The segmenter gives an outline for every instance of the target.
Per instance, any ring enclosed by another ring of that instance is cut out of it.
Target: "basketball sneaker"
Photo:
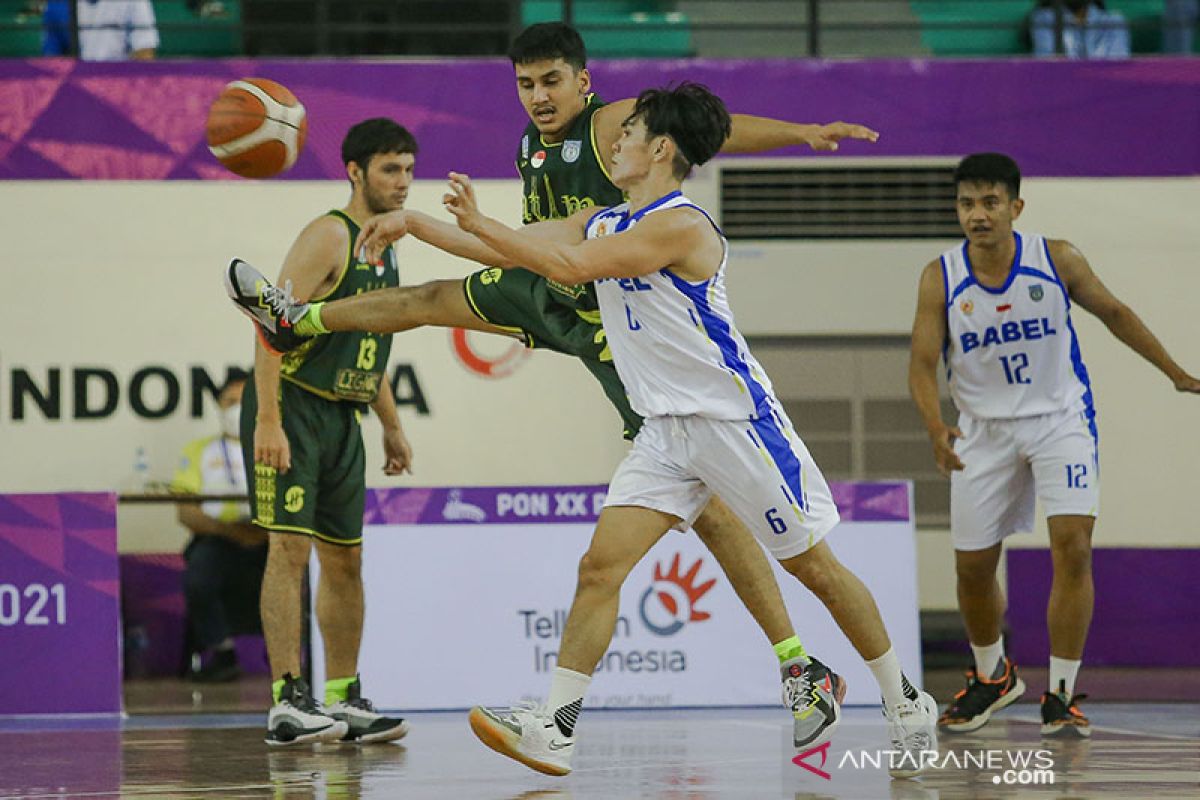
[[[1069,696],[1065,689],[1065,683],[1060,681],[1059,690],[1053,693],[1047,692],[1043,694],[1041,702],[1041,713],[1042,719],[1041,734],[1045,736],[1074,736],[1086,738],[1091,736],[1090,722],[1076,706],[1076,702],[1086,697],[1086,693]]]
[[[991,715],[1014,702],[1022,696],[1026,687],[1017,673],[1017,666],[1004,656],[1003,660],[1004,672],[1000,677],[990,680],[981,678],[973,668],[967,669],[967,687],[958,692],[947,709],[938,720],[939,727],[949,732],[964,733],[976,730],[988,722]]]
[[[928,753],[937,754],[936,724],[938,711],[936,702],[927,692],[921,691],[915,699],[906,701],[894,707],[883,706],[883,712],[888,724],[892,749],[899,754],[892,757],[889,773],[892,777],[903,778],[915,777],[927,768],[929,759]]]
[[[303,317],[308,308],[308,304],[295,302],[291,294],[291,284],[289,280],[282,288],[274,286],[262,273],[246,262],[236,258],[231,261],[224,275],[225,287],[228,295],[245,315],[254,321],[259,338],[268,350],[278,355],[294,350],[306,342],[307,338],[296,333],[292,325]]]
[[[797,657],[781,664],[783,684],[783,702],[793,713],[793,742],[796,749],[806,749],[818,746],[830,740],[840,721],[840,703],[846,692],[846,682],[816,658]]]
[[[361,681],[356,678],[347,688],[346,699],[326,706],[325,712],[328,716],[346,723],[348,728],[342,740],[362,743],[385,742],[400,739],[408,733],[409,727],[404,719],[387,717],[376,712],[371,702],[361,696]]]
[[[347,723],[333,718],[325,713],[313,697],[304,678],[294,678],[289,674],[284,675],[284,685],[278,700],[269,711],[266,743],[273,746],[338,741],[347,733]]]
[[[563,735],[552,715],[543,707],[527,703],[505,710],[476,706],[469,712],[469,722],[472,730],[486,746],[539,772],[555,776],[566,776],[571,770],[570,763],[575,737]]]

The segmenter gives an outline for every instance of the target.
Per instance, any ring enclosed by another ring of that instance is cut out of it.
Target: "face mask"
[[[224,436],[233,439],[240,439],[240,416],[241,408],[239,404],[236,404],[220,411],[220,415],[221,429]]]

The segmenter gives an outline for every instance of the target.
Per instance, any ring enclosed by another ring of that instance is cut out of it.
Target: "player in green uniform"
[[[311,340],[281,358],[260,344],[256,348],[254,377],[244,393],[241,430],[254,522],[270,531],[268,560],[261,598],[261,614],[274,682],[266,743],[274,745],[341,739],[364,742],[398,739],[408,731],[405,721],[378,715],[362,696],[356,668],[364,615],[361,550],[365,489],[365,460],[359,418],[368,405],[376,411],[384,427],[385,474],[396,475],[408,470],[412,456],[385,373],[392,337],[364,332],[338,334]],[[391,252],[377,264],[360,263],[351,249],[363,221],[376,214],[402,208],[412,179],[417,144],[408,131],[389,119],[370,119],[351,127],[341,146],[352,193],[349,204],[309,222],[288,251],[280,276],[303,298],[332,300],[399,286],[398,267]],[[321,566],[316,608],[326,656],[325,708],[315,701],[300,675],[301,583],[314,541]]]
[[[642,422],[630,407],[607,348],[592,285],[566,286],[521,269],[483,269],[462,280],[445,280],[385,291],[333,303],[297,306],[272,286],[269,295],[239,300],[257,307],[269,337],[283,348],[293,331],[275,327],[274,318],[303,336],[338,331],[397,332],[427,325],[465,328],[520,337],[531,347],[542,347],[578,357],[599,381],[624,421],[626,436],[632,438]],[[509,53],[516,74],[518,93],[531,121],[518,145],[517,164],[523,180],[523,218],[526,223],[565,216],[586,207],[618,205],[624,198],[610,178],[612,149],[636,101],[629,99],[605,105],[592,93],[583,42],[575,30],[559,22],[531,26],[514,41]],[[736,592],[772,643],[782,665],[785,697],[797,718],[793,741],[803,747],[825,723],[810,712],[817,704],[812,687],[822,682],[817,661],[799,672],[794,666],[810,664],[795,634],[769,563],[750,533],[718,498],[714,498],[693,527],[723,568]],[[883,680],[900,681],[900,669],[882,627],[861,621],[880,618],[863,586],[823,547],[783,565],[824,601],[855,645]],[[845,138],[874,140],[877,135],[866,127],[839,122],[826,125],[805,125],[733,114],[733,133],[721,152],[757,152],[804,143],[818,150],[832,150]],[[417,212],[404,212],[408,233],[460,256],[489,264],[489,255],[452,226]],[[890,657],[873,663],[879,653]]]

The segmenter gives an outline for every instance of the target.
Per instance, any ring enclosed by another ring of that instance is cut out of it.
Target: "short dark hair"
[[[647,128],[648,136],[669,135],[677,146],[677,156],[673,164],[675,177],[684,178],[693,166],[702,165],[718,152],[731,133],[732,125],[730,116],[722,100],[704,85],[692,82],[684,82],[672,87],[645,90],[638,97],[633,111],[626,122],[641,119]]]
[[[587,63],[586,47],[580,34],[576,29],[562,22],[544,22],[529,26],[512,41],[508,51],[508,56],[514,66],[545,60],[563,59],[577,71],[584,69]]]
[[[405,128],[389,118],[372,118],[358,123],[351,127],[342,142],[341,151],[344,164],[356,163],[365,172],[373,156],[394,153],[399,154],[410,153],[415,156],[418,152],[418,146],[414,136]]]
[[[956,188],[962,182],[993,184],[1002,184],[1007,188],[1010,199],[1017,199],[1020,194],[1021,173],[1017,163],[1009,156],[999,153],[979,153],[966,156],[960,161],[954,172],[954,180]]]

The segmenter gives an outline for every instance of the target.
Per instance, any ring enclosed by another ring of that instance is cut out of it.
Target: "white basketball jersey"
[[[1017,251],[1007,280],[1001,288],[988,288],[977,282],[969,259],[967,242],[941,255],[945,291],[948,335],[944,351],[951,395],[959,410],[978,418],[1018,418],[1076,409],[1094,417],[1090,383],[1070,316],[1070,299],[1051,259],[1044,236],[1014,233]]]
[[[596,280],[596,290],[604,326],[618,372],[628,394],[632,408],[645,418],[694,415],[723,420],[757,419],[769,414],[774,399],[771,384],[736,328],[726,297],[725,276],[729,246],[722,235],[724,254],[716,275],[705,281],[693,284],[665,269],[640,277]],[[588,239],[626,231],[649,213],[688,206],[708,215],[677,190],[631,215],[628,203],[606,209],[592,217],[585,231]]]

